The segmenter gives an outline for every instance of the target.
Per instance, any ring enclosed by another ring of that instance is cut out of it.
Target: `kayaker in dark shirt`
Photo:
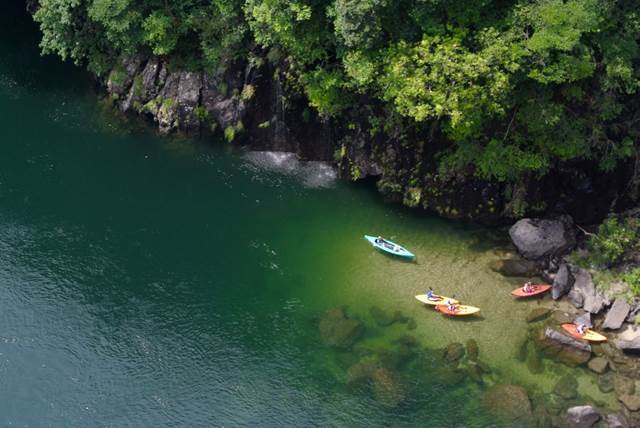
[[[385,240],[381,237],[383,236],[379,236],[375,239],[375,243],[377,244],[381,244],[385,243]]]
[[[434,294],[432,290],[430,290],[425,294],[427,295],[427,299],[433,301],[437,301],[441,300],[441,297],[435,294]]]

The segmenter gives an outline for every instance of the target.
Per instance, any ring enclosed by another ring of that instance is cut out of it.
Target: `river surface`
[[[450,222],[382,203],[372,186],[336,182],[330,170],[320,165],[299,165],[275,155],[248,154],[225,143],[161,138],[148,129],[134,129],[103,105],[89,76],[75,66],[38,55],[38,34],[20,6],[7,6],[0,19],[0,121],[2,131],[0,165],[0,426],[246,426],[399,426],[495,426],[480,402],[486,385],[511,382],[526,386],[533,396],[548,394],[558,376],[569,369],[546,362],[546,372],[534,375],[514,357],[527,332],[525,316],[533,308],[548,301],[514,302],[508,293],[518,281],[505,279],[486,267],[495,258],[496,232]],[[394,376],[401,389],[392,405],[372,386],[347,387],[348,369],[368,352],[397,352],[407,334],[415,338],[407,363],[397,364]],[[453,386],[436,374],[444,370],[436,351],[452,342],[464,343],[473,337],[479,343],[480,359],[492,368],[483,386],[467,379]],[[317,324],[326,310],[343,306],[366,326],[365,335],[351,351],[326,347]],[[418,304],[413,297],[430,287],[482,308],[481,316],[470,319],[448,319]],[[400,241],[417,255],[417,263],[402,263],[376,252],[361,238],[364,233],[381,234]],[[390,314],[401,310],[404,320],[382,328],[371,317],[372,306]],[[583,394],[598,395],[586,375],[579,385]]]

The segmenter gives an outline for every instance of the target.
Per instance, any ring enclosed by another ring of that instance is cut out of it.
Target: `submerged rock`
[[[551,312],[551,309],[544,307],[540,307],[534,309],[528,314],[526,319],[528,323],[531,323],[543,320],[547,318]]]
[[[569,292],[573,286],[574,280],[573,276],[570,271],[567,265],[563,263],[554,277],[552,287],[552,297],[555,301]]]
[[[445,359],[449,362],[455,362],[459,360],[464,356],[465,352],[464,346],[460,343],[455,342],[449,344],[446,349]]]
[[[369,358],[364,358],[359,361],[351,366],[347,371],[346,381],[347,385],[352,386],[359,386],[366,383],[371,379],[374,372],[378,367],[378,363],[375,359]]]
[[[370,313],[372,317],[378,326],[383,327],[388,326],[394,323],[396,321],[392,315],[388,314],[382,309],[376,306],[370,307]]]
[[[553,392],[564,399],[569,400],[576,398],[578,394],[577,392],[578,384],[576,378],[570,375],[565,375],[558,381],[554,387]]]
[[[365,330],[364,324],[358,320],[349,318],[342,308],[335,308],[327,311],[322,315],[319,325],[320,334],[325,344],[329,346],[346,349],[351,347],[355,342],[361,338]]]
[[[374,397],[385,406],[390,407],[397,407],[405,398],[405,394],[404,389],[391,371],[385,368],[379,368],[374,371],[372,376]]]
[[[510,237],[520,253],[526,258],[532,260],[536,260],[550,256],[554,256],[565,254],[575,246],[575,232],[572,219],[566,215],[555,220],[526,218],[518,221],[510,228],[509,233]]]
[[[586,405],[588,406],[578,406],[572,407],[567,410],[567,423],[570,427],[575,428],[589,428],[595,425],[601,418],[600,414],[594,407]]]
[[[589,361],[588,366],[593,372],[600,374],[604,373],[607,369],[609,364],[609,362],[606,358],[600,357],[595,357]]]
[[[633,412],[640,410],[640,396],[635,395],[624,394],[618,397],[619,401],[630,411]]]
[[[529,426],[533,421],[531,405],[527,391],[520,386],[508,384],[499,384],[490,388],[484,393],[483,400],[483,405],[492,416],[499,422],[511,426]]]
[[[466,348],[467,356],[470,361],[477,361],[479,354],[479,348],[477,342],[473,339],[469,339],[466,343]]]
[[[635,393],[635,382],[631,379],[627,377],[616,374],[613,379],[613,385],[615,392],[618,397],[625,395],[631,395]]]
[[[586,363],[591,358],[591,345],[568,336],[558,331],[548,327],[538,337],[536,341],[537,348],[542,351],[544,355],[570,365],[578,365]]]
[[[540,270],[534,262],[528,260],[518,259],[504,259],[502,260],[498,260],[492,261],[489,265],[490,269],[507,277],[525,277],[534,276],[538,274]]]
[[[604,393],[608,393],[614,390],[614,374],[610,372],[600,375],[597,380],[597,384],[600,391]]]
[[[627,303],[625,299],[617,298],[608,312],[603,325],[603,328],[608,329],[619,329],[622,325],[626,318],[631,308],[631,306]]]

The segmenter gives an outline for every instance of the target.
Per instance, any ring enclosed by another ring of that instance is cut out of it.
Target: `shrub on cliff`
[[[640,246],[638,239],[640,231],[640,222],[635,218],[628,218],[621,222],[614,218],[609,218],[599,226],[598,233],[590,237],[589,243],[590,255],[590,261],[597,266],[602,266],[607,267],[621,262],[634,251],[639,250]]]

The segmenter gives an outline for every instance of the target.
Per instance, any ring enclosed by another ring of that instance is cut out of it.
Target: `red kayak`
[[[517,297],[528,297],[538,295],[547,291],[553,287],[548,284],[533,284],[532,287],[532,291],[528,293],[524,292],[523,286],[517,289],[512,291],[511,294]]]

